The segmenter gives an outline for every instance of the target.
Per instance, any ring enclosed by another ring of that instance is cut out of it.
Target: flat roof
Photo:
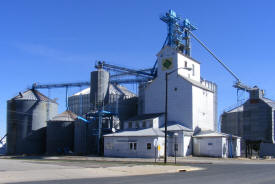
[[[118,132],[104,135],[104,137],[139,137],[146,136],[149,137],[147,136],[157,137],[155,136],[160,137],[164,137],[164,134],[160,129],[156,128],[146,128],[148,129],[132,130],[125,130]]]

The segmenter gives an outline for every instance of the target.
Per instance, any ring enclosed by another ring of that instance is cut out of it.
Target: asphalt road
[[[57,184],[55,183],[62,184],[144,184],[142,183],[151,184],[187,184],[275,184],[275,165],[263,165],[259,164],[255,165],[240,165],[236,164],[232,165],[218,165],[207,165],[201,166],[207,168],[206,170],[200,171],[187,172],[171,174],[157,175],[136,176],[126,177],[101,178],[87,179],[60,180],[27,182],[19,183],[22,184]]]
[[[191,166],[206,168],[205,170],[186,172],[177,173],[169,174],[153,175],[135,176],[117,177],[76,179],[70,179],[41,181],[15,182],[17,184],[60,184],[139,184],[143,183],[150,184],[175,184],[173,183],[182,184],[238,184],[275,184],[275,164],[271,164],[267,162],[263,163],[260,162],[256,164],[252,162],[252,164],[243,163],[237,164],[239,163],[227,164],[222,163],[214,164],[187,164]],[[51,164],[52,165],[47,166],[47,164],[39,163],[32,165],[26,161],[26,164],[30,164],[29,168],[35,169],[37,167],[45,168],[46,167],[66,167],[66,164],[56,163],[56,166]],[[70,163],[69,165],[74,167],[78,167],[82,164],[77,163]],[[9,169],[14,171],[14,168]],[[1,169],[0,171],[0,176],[1,178]],[[5,172],[3,169],[2,173]]]

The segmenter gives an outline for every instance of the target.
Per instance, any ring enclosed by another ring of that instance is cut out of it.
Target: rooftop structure
[[[148,114],[165,112],[165,74],[168,72],[175,71],[173,74],[169,75],[167,85],[168,83],[168,121],[175,122],[179,122],[184,124],[184,126],[194,131],[197,127],[204,130],[216,130],[217,126],[217,102],[216,100],[217,96],[216,92],[217,88],[216,84],[202,79],[200,73],[200,63],[193,59],[186,56],[176,49],[166,45],[157,55],[157,62],[158,74],[156,78],[144,85],[140,92],[141,96],[142,108],[141,113]]]

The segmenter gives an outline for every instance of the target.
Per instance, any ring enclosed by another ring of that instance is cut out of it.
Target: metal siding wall
[[[260,155],[261,157],[266,156],[273,156],[274,158],[275,154],[275,144],[267,143],[261,143],[260,148]]]
[[[242,130],[243,124],[243,112],[233,112],[229,113],[223,113],[221,117],[221,132],[225,133],[239,136],[243,136]]]
[[[193,138],[193,144],[194,150],[193,154],[197,156],[203,156],[218,157],[222,157],[223,146],[222,137],[212,138],[210,137],[196,138],[197,137]],[[207,144],[209,143],[212,144],[212,145]]]
[[[214,100],[214,93],[200,88],[193,85],[192,90],[192,97],[193,101],[192,105],[193,115],[192,121],[193,127],[190,129],[194,130],[197,128],[199,128],[203,130],[210,130],[214,131],[216,122],[215,123],[215,119],[214,114],[215,114],[214,107],[215,107]]]
[[[244,116],[243,138],[246,139],[251,140],[255,140],[272,141],[272,127],[271,112],[271,108],[266,104],[260,101],[258,104],[245,103],[244,107],[244,111],[243,118]]]
[[[120,129],[123,129],[124,123],[125,120],[129,119],[129,118],[137,115],[137,111],[138,99],[137,97],[131,97],[133,98],[125,99],[120,99],[118,102],[118,117],[120,121]],[[113,112],[117,111],[115,110],[117,105],[115,101],[114,103],[110,104],[109,104],[104,108],[107,110]]]
[[[253,141],[261,140],[267,142],[272,142],[274,137],[272,134],[272,128],[274,128],[272,117],[272,108],[267,105],[266,103],[261,100],[251,103],[249,99],[248,101],[244,103],[244,107],[243,111],[226,113],[222,114],[221,125],[221,130],[222,132],[239,136],[243,138],[241,147],[244,151],[245,147],[245,140],[255,140]]]
[[[104,156],[114,157],[118,157],[143,158],[154,158],[155,154],[154,145],[153,143],[155,138],[158,138],[156,137],[110,137],[106,136],[108,137],[104,137]],[[137,150],[130,150],[129,146],[129,142],[133,142],[136,141],[137,145]],[[147,143],[151,143],[151,149],[147,151]],[[162,141],[164,140],[160,139],[159,138],[160,144],[164,143]],[[163,150],[163,145],[162,148]]]
[[[70,110],[76,114],[80,116],[81,116],[89,112],[90,108],[90,94],[81,94],[79,95],[71,96],[68,98],[68,102],[69,110]]]
[[[220,131],[220,127],[218,125],[218,117],[217,119],[218,115],[217,111],[218,107],[218,88],[216,84],[214,86],[214,92],[213,96],[214,94],[213,101],[213,113],[214,127],[214,131]]]
[[[74,131],[74,153],[79,155],[83,155],[87,154],[87,130],[88,124],[83,122],[78,121],[73,125],[75,126]]]
[[[190,77],[191,79],[199,82],[201,80],[200,71],[200,64],[196,62],[195,62],[191,59],[188,58],[184,55],[180,53],[177,53],[177,55],[178,63],[177,68],[185,68],[185,60],[187,63],[187,67],[190,68],[191,68],[193,64],[194,65],[195,73],[194,77],[192,74],[193,74],[193,70],[190,71],[186,70],[179,70],[179,72],[178,73],[186,77]]]
[[[47,153],[50,154],[63,153],[64,151],[64,149],[68,149],[73,152],[74,150],[74,122],[66,122],[62,121],[60,122],[48,122],[47,127]]]
[[[192,129],[192,85],[179,76],[175,73],[169,76],[168,83],[168,121],[176,121],[184,123],[186,127]],[[150,84],[145,88],[145,114],[154,113],[161,113],[165,111],[165,94],[165,80],[158,77]],[[175,92],[175,87],[177,89]]]

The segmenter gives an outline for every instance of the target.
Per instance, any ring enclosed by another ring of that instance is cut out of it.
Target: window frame
[[[152,148],[152,144],[150,143],[148,143],[146,144],[147,150],[151,150]]]
[[[133,122],[129,121],[131,122],[128,122],[128,128],[133,128]],[[131,126],[130,127],[130,125],[131,125]]]
[[[146,128],[146,121],[144,121],[146,120],[142,121],[142,128]]]

